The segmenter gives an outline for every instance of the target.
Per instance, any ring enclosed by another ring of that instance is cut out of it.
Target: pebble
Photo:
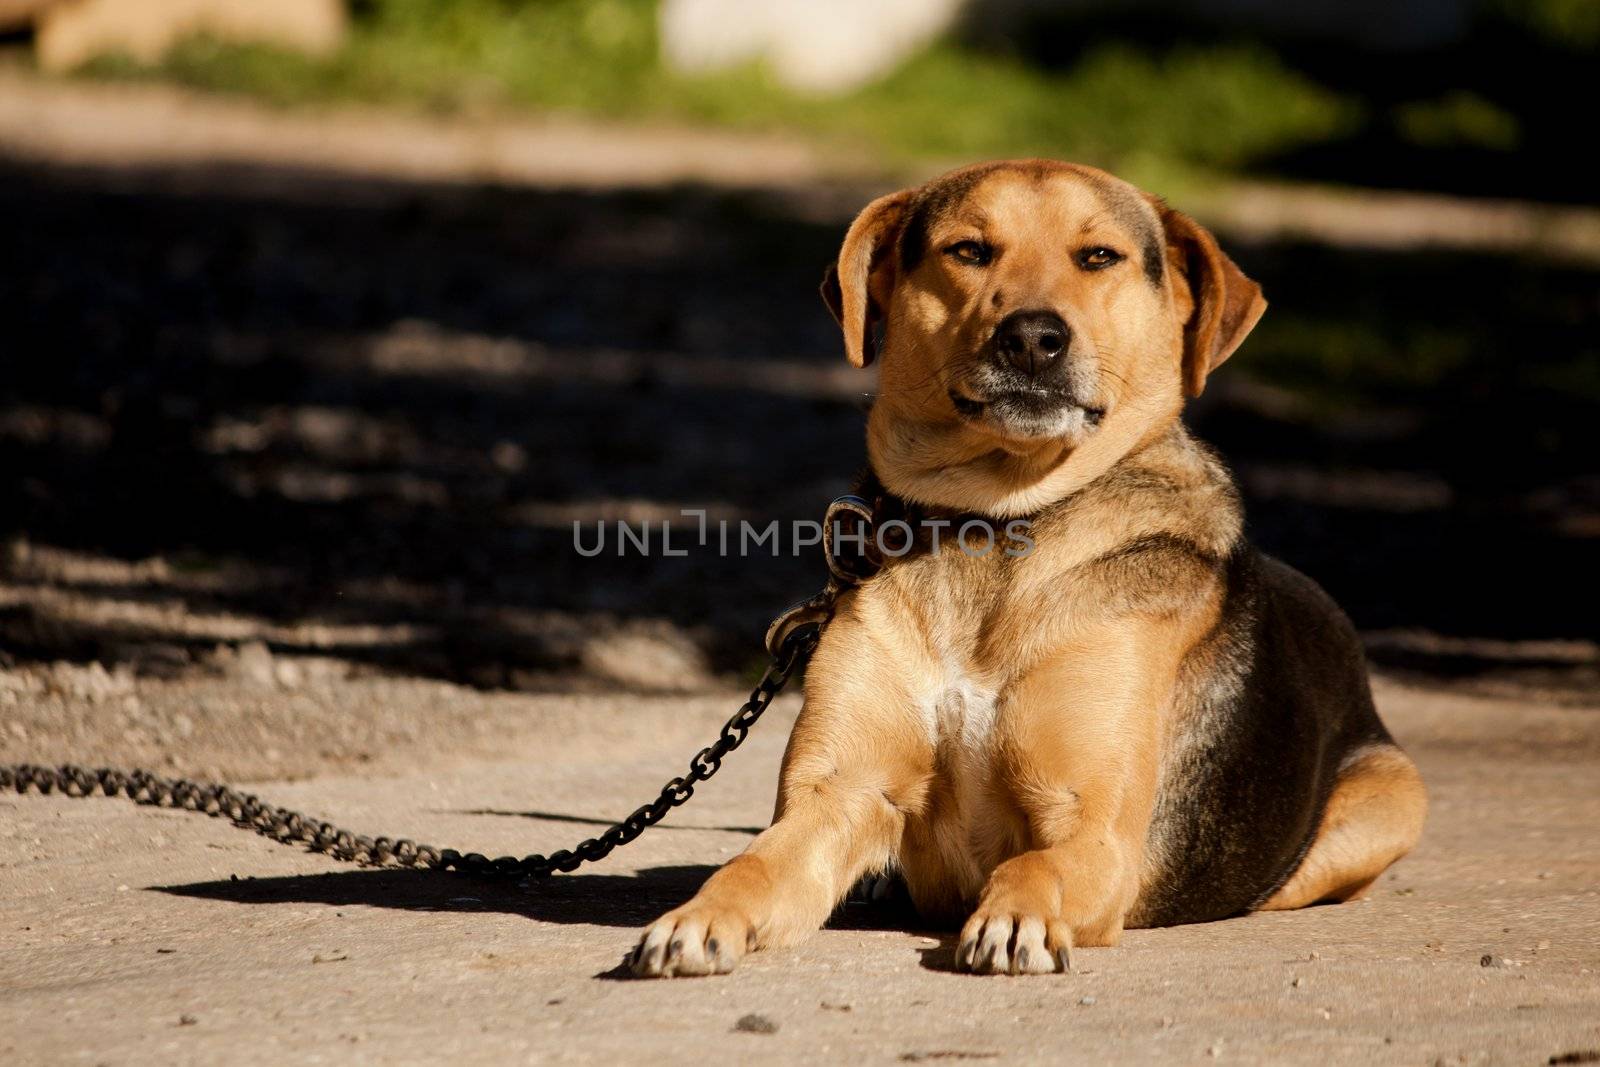
[[[196,1025],[199,1021],[197,1017],[191,1014],[181,1014],[178,1020],[178,1026],[191,1026]]]
[[[1511,966],[1511,962],[1506,958],[1502,956],[1494,954],[1484,954],[1480,959],[1480,966],[1487,968],[1505,968]]]
[[[1097,1003],[1097,998],[1093,996],[1085,996],[1079,999],[1079,1004],[1085,1006],[1092,1006]]]
[[[778,1024],[763,1014],[752,1013],[740,1017],[733,1027],[734,1031],[748,1033],[769,1035],[777,1032],[779,1028]]]

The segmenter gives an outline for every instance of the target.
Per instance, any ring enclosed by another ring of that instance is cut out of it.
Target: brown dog
[[[1028,519],[1031,552],[922,551],[898,559],[841,599],[806,674],[805,702],[784,759],[775,822],[688,901],[648,928],[631,960],[641,976],[726,973],[748,949],[795,943],[819,926],[862,875],[897,868],[923,916],[964,921],[955,964],[985,974],[1066,970],[1072,946],[1115,945],[1123,928],[1194,922],[1357,897],[1419,839],[1427,802],[1419,774],[1376,717],[1358,637],[1346,617],[1314,583],[1245,543],[1237,491],[1222,464],[1178,421],[1182,404],[1239,345],[1266,308],[1260,292],[1197,223],[1114,177],[1087,167],[1038,160],[977,165],[873,202],[852,224],[825,289],[853,364],[864,367],[881,348],[881,388],[868,427],[870,462],[884,487],[923,515]]]

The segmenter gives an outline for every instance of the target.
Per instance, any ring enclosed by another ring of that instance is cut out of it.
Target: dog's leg
[[[1070,969],[1073,946],[1116,944],[1139,889],[1145,839],[1155,798],[1162,715],[1172,689],[1180,649],[1171,628],[1127,620],[1077,640],[1053,662],[1027,676],[1004,703],[999,721],[1002,772],[1027,817],[1033,848],[1000,864],[992,871],[975,910],[962,929],[956,955],[957,969],[994,974],[1046,973]]]
[[[1360,898],[1384,870],[1410,851],[1420,837],[1427,807],[1425,788],[1413,761],[1393,744],[1380,744],[1356,752],[1340,771],[1313,844],[1293,876],[1262,906],[1262,910],[1289,910],[1323,902],[1343,902]]]
[[[730,972],[747,950],[795,943],[819,927],[862,874],[888,865],[904,828],[904,805],[925,785],[931,770],[931,749],[912,714],[904,666],[872,654],[873,647],[850,612],[842,612],[831,625],[807,673],[806,701],[785,754],[775,821],[745,851],[711,876],[694,898],[649,926],[630,959],[634,973],[643,976],[680,976]]]

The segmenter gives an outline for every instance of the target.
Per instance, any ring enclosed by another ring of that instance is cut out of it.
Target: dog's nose
[[[1055,312],[1044,310],[1023,310],[1011,313],[996,327],[995,344],[1000,355],[1015,368],[1031,376],[1037,376],[1051,366],[1066,350],[1071,336],[1070,329]]]

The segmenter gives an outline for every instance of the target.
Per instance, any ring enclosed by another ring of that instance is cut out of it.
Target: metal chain
[[[688,773],[668,781],[657,798],[597,836],[549,855],[507,856],[491,859],[479,853],[462,853],[404,839],[359,835],[223,785],[160,777],[146,770],[91,769],[70,764],[52,768],[28,764],[0,765],[0,790],[56,792],[75,797],[124,795],[139,804],[187,809],[229,819],[236,825],[283,843],[303,843],[309,850],[357,864],[452,871],[470,876],[515,879],[542,878],[602,859],[616,848],[629,843],[693,795],[695,785],[714,776],[726,755],[738,747],[793,674],[809,660],[828,616],[813,613],[802,622],[785,631],[773,650],[771,663],[743,706],[723,726],[718,740],[692,757]],[[826,591],[829,613],[835,586]]]

